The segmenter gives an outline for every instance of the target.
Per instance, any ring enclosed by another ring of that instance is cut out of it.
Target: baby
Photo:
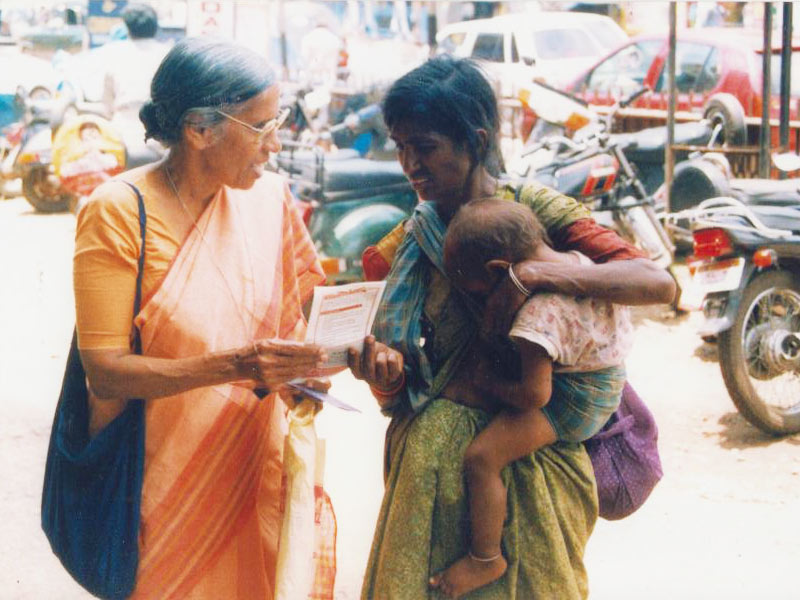
[[[598,432],[618,406],[625,379],[623,360],[632,342],[632,327],[627,308],[594,298],[571,297],[555,293],[536,293],[520,308],[509,333],[522,365],[519,379],[503,378],[483,360],[471,368],[473,385],[479,388],[489,406],[497,411],[488,425],[477,435],[465,452],[464,465],[470,502],[471,552],[431,579],[431,584],[450,597],[459,597],[502,576],[507,567],[500,544],[506,509],[506,492],[499,473],[506,465],[558,440],[581,442]],[[508,200],[475,200],[463,206],[449,224],[444,244],[445,269],[451,281],[465,293],[482,302],[503,277],[509,276],[523,289],[510,266],[525,259],[561,263],[587,263],[591,260],[576,252],[560,253],[549,247],[544,230],[529,208]]]

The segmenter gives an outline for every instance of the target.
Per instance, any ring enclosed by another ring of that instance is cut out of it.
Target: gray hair
[[[197,127],[215,127],[225,118],[218,111],[235,114],[242,109],[242,104],[272,86],[277,81],[274,72],[264,57],[244,47],[226,41],[206,38],[187,38],[177,42],[164,58],[154,76],[151,85],[151,99],[142,106],[139,115],[144,126],[146,139],[151,137],[168,146],[174,145],[180,141],[183,127],[187,124]]]

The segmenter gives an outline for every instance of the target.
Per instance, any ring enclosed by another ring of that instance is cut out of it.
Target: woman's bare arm
[[[544,291],[576,296],[586,296],[598,298],[625,305],[646,305],[672,302],[676,292],[676,285],[669,273],[644,257],[589,265],[524,261],[514,265],[514,271],[525,288],[532,292]],[[487,300],[484,316],[483,328],[486,333],[507,333],[517,311],[527,299],[514,285],[509,277],[505,277]]]
[[[552,263],[524,261],[514,266],[515,273],[528,290],[555,292],[573,296],[588,296],[606,300],[623,305],[642,305],[668,303],[674,299],[676,285],[669,273],[648,259],[641,258],[588,265]]]
[[[260,340],[252,345],[238,349],[179,359],[155,358],[133,354],[126,349],[81,350],[81,357],[93,394],[100,399],[141,398],[159,398],[201,387],[245,380],[254,381],[254,387],[273,389],[297,377],[302,377],[327,360],[323,351],[316,346],[281,340]]]

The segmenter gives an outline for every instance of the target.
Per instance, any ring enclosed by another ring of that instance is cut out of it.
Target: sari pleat
[[[282,404],[274,393],[261,400],[244,385],[227,384],[199,389],[146,402],[146,451],[140,538],[140,562],[134,598],[273,598],[276,560],[281,518],[280,503],[283,439],[286,427]],[[175,358],[245,346],[254,339],[276,337],[299,339],[305,331],[301,305],[324,277],[307,232],[291,204],[292,199],[282,179],[267,173],[249,191],[222,189],[212,200],[181,247],[166,276],[135,319],[141,333],[144,355]]]

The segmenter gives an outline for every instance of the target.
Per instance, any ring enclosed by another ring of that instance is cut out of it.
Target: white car
[[[499,92],[503,97],[516,95],[518,86],[535,79],[541,79],[552,86],[560,88],[569,83],[583,71],[629,39],[626,33],[609,17],[590,13],[541,11],[533,13],[513,13],[492,18],[458,22],[443,27],[436,36],[438,53],[447,53],[460,57],[470,57],[479,61],[491,77],[496,78]]]

